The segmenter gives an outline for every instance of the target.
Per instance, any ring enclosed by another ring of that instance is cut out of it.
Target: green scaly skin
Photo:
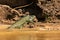
[[[22,28],[25,23],[28,22],[33,22],[33,21],[35,17],[34,15],[30,16],[32,15],[28,15],[19,20],[15,23],[9,27],[7,28],[9,29],[18,28],[18,29]]]

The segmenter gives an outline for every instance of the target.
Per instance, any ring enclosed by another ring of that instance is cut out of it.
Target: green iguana
[[[19,29],[23,27],[23,25],[27,22],[33,22],[33,21],[35,17],[34,15],[28,15],[19,20],[15,23],[9,27],[8,28],[8,29],[19,28]]]

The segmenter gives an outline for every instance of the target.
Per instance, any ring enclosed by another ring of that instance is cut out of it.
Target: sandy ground
[[[33,28],[26,27],[20,28],[23,29],[28,29],[26,30],[31,29],[34,30],[32,29],[36,30],[35,29],[43,30],[47,29],[45,30],[60,30],[60,23],[43,23],[37,22],[39,23],[35,23]],[[10,26],[12,25],[10,25],[0,24],[0,30],[2,30],[6,29]],[[13,27],[13,29],[14,29],[14,28]]]
[[[11,25],[8,25],[0,24],[0,30],[2,30],[7,28]]]
[[[60,31],[19,31],[13,30],[15,31],[10,31],[0,32],[0,40],[60,40],[60,34],[59,36],[60,32]]]

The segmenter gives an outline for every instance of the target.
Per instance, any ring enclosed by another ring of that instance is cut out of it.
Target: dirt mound
[[[55,22],[59,23],[60,21],[60,0],[40,0],[38,6],[40,6],[43,10],[44,14],[46,18],[46,21],[51,22]]]
[[[50,24],[48,23],[53,23],[52,25],[54,25],[54,22],[55,23],[60,24],[60,1],[58,0],[38,0],[38,3],[32,3],[32,4],[25,7],[23,7],[21,8],[20,6],[15,9],[10,7],[6,5],[0,5],[0,16],[1,14],[0,19],[0,23],[5,24],[12,24],[19,20],[21,18],[27,15],[35,15],[36,19],[35,17],[34,24],[30,23],[24,25],[24,28],[30,28],[39,27],[37,26],[42,27],[40,26],[45,27],[47,25],[40,25],[40,23],[45,24],[46,23]],[[39,22],[39,25],[36,24]],[[19,9],[19,7],[20,7],[20,8]]]

